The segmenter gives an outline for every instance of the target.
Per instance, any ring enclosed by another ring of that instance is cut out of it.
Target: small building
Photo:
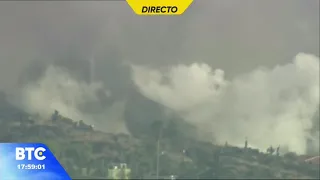
[[[113,166],[113,168],[108,169],[108,179],[120,180],[121,179],[130,179],[131,171],[131,169],[126,167],[128,166],[124,163],[122,163],[118,166]]]

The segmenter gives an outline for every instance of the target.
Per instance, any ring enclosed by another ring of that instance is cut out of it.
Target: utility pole
[[[156,176],[158,180],[159,178],[159,167],[160,153],[159,154],[160,146],[160,140],[158,137],[157,146],[157,153],[156,168]]]
[[[162,137],[162,133],[163,125],[162,123],[159,131],[159,133],[157,143],[157,150],[156,154],[157,153],[156,168],[156,175],[157,179],[159,179],[159,175],[160,161],[160,154],[161,156],[160,151],[160,141]]]

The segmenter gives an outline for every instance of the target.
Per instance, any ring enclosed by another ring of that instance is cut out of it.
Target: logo
[[[193,1],[194,0],[126,0],[129,5],[133,10],[136,14],[141,15],[180,15],[184,13],[186,9],[190,6]]]
[[[71,180],[69,175],[56,158],[48,146],[42,143],[0,143],[0,176],[0,180],[10,179],[11,180],[22,180],[20,179],[29,180],[43,179],[50,180]],[[1,157],[6,157],[2,159]]]
[[[16,160],[25,160],[25,159],[29,160],[33,160],[33,158],[34,158],[41,161],[46,159],[46,155],[45,157],[44,153],[46,150],[45,148],[41,147],[33,148],[35,147],[17,147],[15,148],[16,152]]]

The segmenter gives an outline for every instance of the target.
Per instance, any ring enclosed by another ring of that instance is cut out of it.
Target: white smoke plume
[[[249,73],[240,75],[230,80],[224,79],[224,71],[219,69],[213,70],[208,65],[204,64],[179,65],[166,71],[156,70],[140,66],[133,66],[133,80],[142,94],[148,98],[160,103],[178,113],[188,121],[196,125],[203,134],[212,133],[218,143],[223,143],[227,140],[229,144],[240,145],[244,144],[245,137],[247,137],[250,145],[265,150],[271,145],[274,147],[279,145],[297,153],[305,153],[307,148],[306,140],[311,135],[307,132],[312,126],[312,118],[316,112],[319,104],[319,58],[310,54],[300,53],[294,58],[293,62],[285,65],[279,65],[271,69],[263,68],[259,68]],[[319,149],[319,137],[312,137],[317,139],[315,147]]]
[[[101,106],[101,93],[104,98],[110,98],[111,95],[109,91],[105,90],[102,83],[94,82],[89,84],[84,81],[79,81],[71,76],[66,69],[53,66],[49,66],[43,75],[36,82],[27,84],[19,92],[15,92],[15,97],[11,98],[11,102],[27,112],[33,114],[39,114],[44,119],[49,119],[54,110],[58,110],[60,114],[76,121],[82,120],[89,124],[93,124],[101,130],[112,132],[127,132],[123,123],[123,118],[121,117],[124,106],[124,104],[120,102],[113,103],[112,105],[106,106]],[[102,107],[106,108],[99,111],[90,112],[90,108],[95,110]]]

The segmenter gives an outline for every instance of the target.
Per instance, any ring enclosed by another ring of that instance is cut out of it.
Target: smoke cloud
[[[251,72],[239,75],[229,81],[224,78],[224,71],[219,69],[213,70],[208,65],[196,63],[189,65],[178,65],[171,68],[166,72],[145,67],[133,66],[133,79],[136,85],[144,96],[161,104],[177,112],[188,121],[197,126],[201,132],[206,134],[212,132],[214,137],[218,143],[223,143],[227,141],[232,144],[241,145],[247,136],[250,144],[255,147],[265,149],[271,145],[276,146],[280,145],[298,153],[305,153],[307,148],[306,143],[310,135],[308,131],[313,125],[312,119],[316,112],[319,104],[319,58],[313,55],[301,53],[294,58],[293,62],[285,65],[277,66],[271,69],[261,67]],[[315,137],[316,148],[319,148],[319,137]]]
[[[204,134],[213,132],[219,142],[241,143],[247,135],[250,144],[263,148],[270,145],[287,144],[291,149],[303,152],[305,148],[302,144],[308,134],[302,130],[311,127],[309,117],[312,113],[317,89],[318,65],[318,59],[309,55],[301,54],[290,64],[293,55],[303,52],[319,56],[319,0],[270,0],[266,1],[246,0],[238,1],[228,0],[214,1],[195,1],[181,17],[143,17],[135,15],[125,1],[90,1],[44,2],[0,1],[0,91],[10,94],[11,102],[29,113],[38,113],[47,119],[55,108],[63,115],[76,120],[82,120],[110,132],[127,132],[123,120],[131,120],[123,117],[125,110],[132,110],[137,117],[147,114],[144,108],[136,105],[133,99],[145,98],[136,94],[136,87],[146,97],[159,103],[173,110],[190,122],[197,125]],[[122,65],[125,61],[133,66],[134,75],[130,76],[130,68]],[[157,114],[151,111],[143,121],[154,118]],[[90,66],[90,59],[94,59],[94,66]],[[163,72],[162,67],[171,67]],[[220,67],[216,71],[210,67]],[[268,128],[273,130],[265,132]]]
[[[11,97],[11,102],[25,111],[31,114],[38,114],[44,119],[48,119],[53,112],[57,110],[64,116],[76,120],[83,120],[87,123],[95,125],[98,129],[110,132],[123,132],[127,133],[122,116],[124,105],[122,102],[117,102],[113,103],[111,99],[111,93],[105,88],[101,82],[96,82],[88,83],[84,81],[78,80],[70,75],[67,71],[67,69],[53,66],[49,66],[43,75],[39,79],[34,82],[31,82],[22,87],[18,92],[14,92],[14,96]]]

